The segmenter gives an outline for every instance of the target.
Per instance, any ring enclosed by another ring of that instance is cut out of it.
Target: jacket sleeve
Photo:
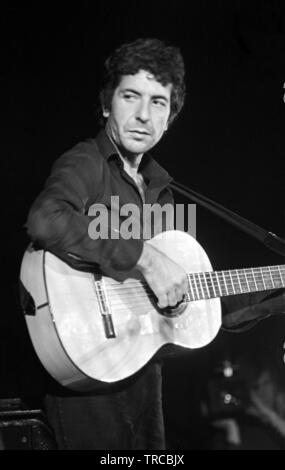
[[[223,313],[223,325],[228,328],[232,328],[238,326],[243,323],[251,320],[267,318],[269,316],[277,314],[285,313],[285,289],[277,289],[267,292],[257,292],[249,294],[241,294],[239,295],[226,297],[222,299]]]
[[[129,240],[108,238],[104,239],[100,238],[96,239],[90,237],[88,231],[89,226],[94,217],[88,216],[87,209],[92,201],[100,200],[100,195],[104,188],[103,158],[99,155],[91,155],[86,146],[80,144],[71,151],[65,154],[57,160],[47,181],[44,189],[36,199],[30,210],[26,224],[28,234],[34,243],[42,248],[52,252],[76,269],[92,270],[99,266],[100,268],[127,271],[133,268],[140,256],[143,246],[143,241],[134,239]]]

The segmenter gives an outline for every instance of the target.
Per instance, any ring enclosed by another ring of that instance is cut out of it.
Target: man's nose
[[[149,103],[145,102],[146,101],[141,101],[138,106],[136,114],[137,119],[138,119],[142,122],[147,122],[150,118],[150,114]]]

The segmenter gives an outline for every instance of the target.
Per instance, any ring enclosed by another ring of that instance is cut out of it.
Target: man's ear
[[[110,116],[110,112],[107,108],[103,107],[103,116],[104,118],[108,118]]]

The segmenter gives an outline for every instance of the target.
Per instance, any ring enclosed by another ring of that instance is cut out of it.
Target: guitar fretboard
[[[222,271],[201,272],[195,273],[188,273],[189,288],[188,297],[188,301],[213,298],[253,292],[263,291],[285,287],[285,265],[278,265],[272,266]]]

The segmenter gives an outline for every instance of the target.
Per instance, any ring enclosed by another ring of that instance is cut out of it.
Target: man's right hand
[[[162,309],[168,307],[173,307],[183,300],[184,295],[188,292],[188,281],[186,271],[165,254],[148,243],[144,243],[144,247],[141,255],[137,263],[136,267],[143,275],[150,288],[151,288],[158,300],[158,307]]]

